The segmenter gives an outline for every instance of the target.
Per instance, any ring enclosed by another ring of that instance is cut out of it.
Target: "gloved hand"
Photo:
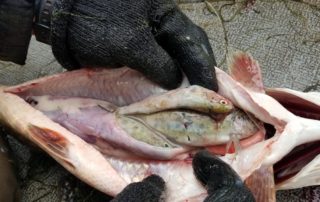
[[[176,88],[182,80],[181,68],[192,84],[196,84],[217,91],[217,86],[214,68],[216,64],[207,36],[203,30],[191,22],[178,8],[172,0],[60,0],[56,0],[51,19],[51,37],[53,53],[57,59],[65,68],[70,69],[85,67],[94,67],[119,66],[126,65],[139,71],[152,80],[169,89]]]
[[[208,196],[205,200],[205,202],[225,202],[229,201],[236,202],[255,202],[253,195],[243,182],[236,172],[227,164],[220,159],[212,155],[206,151],[201,151],[194,156],[193,162],[193,166],[194,172],[198,180],[207,188],[208,192]]]
[[[155,202],[164,201],[163,197],[163,193],[165,189],[165,183],[162,178],[156,175],[152,175],[142,180],[144,181],[129,184],[125,189],[114,198],[111,202]]]
[[[254,202],[255,200],[251,192],[250,191],[231,167],[218,158],[213,156],[206,151],[198,152],[193,159],[193,166],[194,172],[197,178],[208,190],[208,196],[205,200],[205,202],[225,202],[229,201],[236,202]],[[163,197],[163,193],[165,189],[165,184],[162,178],[156,175],[151,175],[141,182],[129,184],[125,189],[112,200],[112,202],[153,202],[164,201]]]

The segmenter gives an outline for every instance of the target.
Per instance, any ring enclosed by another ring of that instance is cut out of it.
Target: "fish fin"
[[[57,132],[50,129],[44,128],[39,127],[32,124],[30,124],[28,128],[31,133],[33,139],[39,143],[47,152],[62,161],[69,167],[75,169],[75,167],[68,159],[68,152],[69,154],[68,147],[67,147],[69,143],[67,139],[65,139],[62,135]]]
[[[261,72],[260,67],[257,61],[253,59],[254,58],[250,55],[246,53],[242,52],[236,52],[231,58],[229,61],[229,70],[231,77],[240,83],[245,87],[251,90],[258,92],[263,92],[264,94],[264,89]]]
[[[270,202],[274,202],[276,201],[275,188],[275,184],[274,179],[273,170],[272,166],[266,167],[263,166],[259,169],[258,169],[249,176],[245,181],[245,183],[253,194],[256,201],[262,202],[266,201]]]

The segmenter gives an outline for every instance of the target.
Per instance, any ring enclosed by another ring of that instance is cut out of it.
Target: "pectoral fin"
[[[255,200],[261,202],[266,202],[264,201],[272,202],[276,202],[275,185],[273,171],[273,170],[272,166],[266,167],[262,167],[258,169],[249,176],[245,181],[246,184],[254,196]]]
[[[261,71],[258,62],[251,57],[250,55],[243,52],[238,52],[234,54],[234,56],[230,59],[229,64],[229,69],[231,77],[240,83],[247,88],[256,92],[260,92],[264,93],[264,88],[262,80]]]

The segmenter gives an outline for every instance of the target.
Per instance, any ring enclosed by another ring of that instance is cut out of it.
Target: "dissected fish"
[[[225,147],[233,142],[234,147],[238,147],[236,154],[226,155],[221,158],[229,163],[244,180],[262,165],[271,165],[277,162],[297,145],[320,139],[319,133],[315,133],[319,124],[317,120],[304,119],[292,114],[274,99],[264,93],[259,66],[249,57],[240,53],[233,63],[231,77],[217,68],[221,96],[198,86],[189,86],[186,81],[179,89],[168,92],[146,79],[136,71],[125,68],[112,70],[104,69],[86,69],[69,72],[43,78],[12,87],[2,87],[0,94],[0,119],[43,149],[68,170],[82,180],[101,191],[113,196],[120,192],[128,183],[141,180],[152,173],[162,176],[167,184],[167,201],[201,201],[206,195],[206,190],[194,177],[191,162],[192,154],[204,147],[213,152],[224,154],[230,150]],[[264,131],[260,120],[273,125],[277,130],[276,135],[271,139],[255,144],[264,138]],[[301,170],[302,174],[292,184],[299,181],[298,186],[316,185],[316,180],[309,182],[303,177],[312,173],[303,169],[311,165],[311,169],[315,169],[314,160]],[[304,94],[299,94],[296,98],[303,100]],[[233,103],[242,110],[233,110]],[[294,138],[288,137],[288,131],[294,134]],[[297,137],[302,131],[306,133],[303,137]],[[308,101],[314,103],[313,95]],[[313,105],[319,108],[319,102]],[[282,144],[286,140],[291,144]]]
[[[206,196],[206,190],[194,177],[190,158],[193,153],[205,147],[212,148],[227,144],[235,139],[244,139],[245,143],[253,136],[261,137],[264,133],[260,123],[239,109],[235,109],[230,101],[214,92],[198,86],[185,87],[167,92],[144,78],[141,74],[127,68],[112,70],[102,69],[80,70],[47,77],[12,87],[4,87],[1,93],[1,120],[38,145],[48,153],[73,174],[94,187],[110,195],[117,195],[128,183],[141,180],[150,174],[154,173],[162,176],[167,183],[167,201],[179,201],[191,198],[201,200]],[[118,80],[113,82],[118,86],[109,86],[115,75],[119,75]],[[138,91],[141,85],[146,89],[143,94]],[[127,81],[122,83],[121,78]]]

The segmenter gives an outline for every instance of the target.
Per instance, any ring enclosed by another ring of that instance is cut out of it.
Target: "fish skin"
[[[139,114],[148,114],[156,112],[161,111],[180,108],[185,109],[190,109],[195,111],[202,112],[207,114],[214,115],[215,113],[227,115],[234,109],[233,104],[228,100],[221,96],[215,92],[199,86],[195,85],[181,89],[174,90],[158,95],[151,96],[143,100],[144,101],[134,103],[130,105],[119,108],[118,113],[122,115]]]

